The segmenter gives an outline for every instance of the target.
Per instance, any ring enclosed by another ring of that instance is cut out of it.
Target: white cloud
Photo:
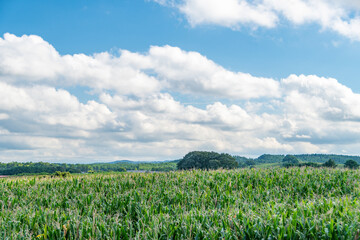
[[[186,14],[190,23],[194,25],[205,23],[217,24],[228,27],[238,27],[239,23],[270,28],[275,26],[278,20],[278,16],[263,4],[251,4],[246,1],[230,0],[221,1],[215,0],[188,0],[179,6],[180,11]]]
[[[321,78],[316,76],[292,75],[282,81],[282,85],[285,93],[285,98],[284,98],[288,112],[294,111],[298,114],[301,113],[303,117],[307,117],[307,113],[311,115],[308,117],[315,117],[335,121],[353,121],[360,122],[360,108],[354,106],[360,106],[360,94],[353,93],[351,89],[341,84],[336,79],[328,78]]]
[[[315,76],[306,76],[302,75],[298,76],[292,75],[282,81],[282,85],[284,93],[284,97],[282,103],[282,108],[284,112],[284,123],[282,135],[285,140],[307,142],[320,146],[331,143],[332,144],[347,145],[359,142],[360,126],[360,94],[353,93],[352,90],[341,84],[334,79],[322,78]]]
[[[178,1],[169,1],[168,5],[178,8],[186,17],[192,26],[203,24],[211,24],[238,29],[243,26],[253,28],[261,27],[268,28],[273,28],[285,21],[295,25],[301,25],[310,23],[314,23],[319,25],[321,29],[330,30],[355,41],[360,41],[360,17],[359,12],[360,6],[359,1],[353,0],[347,0],[343,1],[337,0],[261,0],[257,1],[241,0],[180,0]],[[166,5],[166,1],[161,1],[159,4]]]
[[[339,6],[343,7],[347,9],[352,9],[359,10],[360,8],[360,2],[357,0],[329,0],[329,3],[338,5]]]
[[[66,90],[57,90],[53,88],[41,86],[31,87],[16,87],[0,81],[0,111],[6,111],[7,113],[2,115],[8,117],[2,119],[11,119],[15,115],[26,121],[38,122],[42,124],[56,125],[60,125],[88,130],[100,128],[108,124],[118,125],[115,121],[116,116],[105,106],[94,101],[90,101],[85,104],[79,102],[76,97],[71,95]]]
[[[3,79],[12,82],[27,84],[39,83],[60,86],[68,86],[77,85],[90,87],[97,91],[106,90],[114,90],[121,94],[129,94],[142,95],[154,92],[159,91],[159,82],[153,77],[147,75],[135,69],[118,64],[117,58],[107,53],[102,53],[89,56],[83,54],[67,55],[62,56],[48,43],[38,36],[32,35],[19,37],[6,33],[3,39],[0,37],[0,72]]]
[[[165,46],[161,47],[151,47],[148,54],[133,53],[126,51],[122,51],[121,56],[117,57],[106,52],[89,56],[82,54],[68,55],[62,56],[48,43],[39,37],[31,35],[19,37],[9,34],[5,34],[4,39],[0,39],[0,73],[4,81],[12,83],[31,84],[38,83],[64,87],[73,85],[91,87],[96,93],[105,90],[114,90],[119,94],[141,96],[159,92],[163,89],[169,89],[173,91],[228,97],[236,99],[245,99],[279,95],[278,82],[271,79],[254,77],[249,74],[231,72],[218,65],[196,52],[186,52],[176,47]],[[154,74],[147,74],[148,70]]]
[[[180,157],[194,149],[221,151],[236,154],[255,155],[265,153],[311,153],[316,152],[355,153],[360,145],[360,95],[334,79],[315,76],[293,75],[279,81],[268,78],[255,77],[250,74],[231,72],[197,52],[188,52],[172,46],[152,47],[145,54],[135,53],[123,50],[118,57],[105,52],[89,56],[82,54],[61,56],[50,44],[36,36],[17,37],[8,33],[0,42],[0,160],[47,160],[60,161],[65,159],[94,161],[124,159],[171,159]],[[70,93],[66,88],[80,86],[89,88],[94,92],[93,99],[82,104],[77,97],[79,89]],[[201,107],[184,100],[194,96],[201,101],[208,102]],[[226,104],[230,98],[233,104]]]
[[[4,120],[9,118],[9,115],[4,113],[0,113],[0,120]]]
[[[152,46],[147,55],[123,51],[121,58],[122,62],[134,67],[145,70],[150,70],[157,74],[157,77],[162,80],[164,88],[185,93],[198,94],[211,96],[222,97],[237,99],[246,99],[264,97],[275,97],[279,96],[279,86],[278,82],[272,79],[266,78],[255,77],[249,74],[238,72],[232,72],[225,69],[197,52],[186,52],[176,47],[166,46],[162,47]]]

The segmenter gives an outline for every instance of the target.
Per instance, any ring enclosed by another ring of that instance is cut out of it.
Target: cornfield
[[[360,172],[337,169],[313,169],[309,168],[289,169],[278,169],[267,169],[170,172],[166,173],[126,173],[75,175],[64,178],[53,178],[46,176],[0,179],[0,239],[358,239],[360,226]]]

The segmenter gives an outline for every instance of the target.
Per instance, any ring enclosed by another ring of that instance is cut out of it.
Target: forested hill
[[[294,155],[296,158],[303,162],[323,163],[329,160],[330,159],[334,160],[337,164],[343,164],[348,160],[353,160],[359,163],[360,165],[360,156],[339,155],[331,154],[300,154],[298,155]],[[264,154],[254,159],[237,156],[234,157],[240,162],[250,161],[254,161],[256,164],[271,163],[282,162],[282,159],[286,156],[284,155],[280,155]]]
[[[302,154],[300,155],[295,155],[298,159],[304,162],[314,162],[323,163],[329,160],[330,159],[334,160],[336,163],[343,164],[348,160],[353,160],[359,163],[360,163],[360,156],[352,156],[344,155],[324,154]]]

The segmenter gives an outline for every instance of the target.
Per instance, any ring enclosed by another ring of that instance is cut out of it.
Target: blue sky
[[[282,0],[265,0],[256,2],[241,0],[212,1],[192,0],[168,1],[164,0],[80,1],[15,1],[0,0],[0,82],[4,96],[0,106],[0,161],[23,160],[68,161],[108,161],[118,159],[154,160],[179,158],[191,150],[211,150],[249,156],[256,156],[263,153],[322,153],[357,154],[360,143],[360,99],[359,63],[360,59],[360,5],[355,1],[322,0],[315,2],[304,0],[294,0],[289,4]],[[49,96],[48,100],[40,99],[37,95]],[[56,104],[59,100],[64,106]]]
[[[71,54],[80,53],[91,54],[119,48],[137,52],[146,52],[151,45],[161,46],[166,45],[176,46],[188,51],[197,51],[225,67],[235,71],[249,72],[254,75],[279,78],[286,77],[291,74],[314,74],[327,77],[333,77],[355,90],[360,91],[360,82],[357,77],[360,73],[358,65],[360,61],[360,44],[337,34],[326,31],[322,32],[319,26],[314,24],[308,24],[303,27],[295,26],[286,22],[278,29],[260,29],[253,31],[245,26],[243,30],[235,31],[230,29],[212,25],[191,27],[184,17],[175,9],[162,6],[154,2],[141,0],[107,1],[62,1],[60,5],[58,1],[2,1],[0,29],[3,34],[7,32],[20,36],[24,34],[37,34],[50,43],[62,54]]]

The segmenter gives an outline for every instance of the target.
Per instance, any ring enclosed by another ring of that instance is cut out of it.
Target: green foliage
[[[53,174],[58,171],[61,172],[79,173],[98,172],[123,172],[127,170],[135,170],[135,169],[147,171],[151,170],[155,168],[159,171],[165,171],[176,170],[176,162],[172,161],[152,163],[153,162],[148,163],[144,162],[140,163],[139,162],[121,161],[122,162],[110,163],[82,164],[66,164],[50,163],[40,162],[34,163],[30,162],[24,163],[15,162],[9,163],[0,163],[0,175],[32,175],[37,174],[41,175],[48,174]]]
[[[283,160],[284,156],[285,155],[274,155],[268,154],[264,154],[262,155],[256,159],[255,160],[257,164],[266,163],[272,163],[281,162]]]
[[[328,161],[321,165],[324,167],[335,168],[336,168],[337,165],[336,164],[334,160],[330,159]]]
[[[321,164],[317,163],[309,162],[305,162],[307,163],[301,163],[296,166],[303,167],[309,167],[318,168],[322,166]]]
[[[88,173],[89,171],[100,172],[122,172],[124,169],[129,170],[152,171],[173,171],[177,169],[177,164],[180,160],[160,162],[134,162],[125,160],[111,163],[79,164],[61,164],[57,163],[35,162],[37,163],[30,162],[22,163],[18,162],[6,163],[0,163],[0,175],[49,175],[53,174],[57,171],[75,173]],[[244,168],[248,168],[251,166],[263,165],[268,164],[270,167],[272,163],[279,163],[280,166],[285,155],[275,155],[265,154],[255,159],[237,156],[233,156],[238,163],[237,167]],[[337,164],[344,164],[351,156],[319,154],[303,154],[301,155],[293,155],[299,160],[303,162],[312,162],[314,167],[318,167],[315,163],[324,163],[330,159],[334,160]],[[218,159],[213,159],[210,164],[212,169],[218,168],[219,164]],[[350,158],[355,160],[355,162],[360,163],[360,157],[354,156]],[[286,163],[285,165],[292,166],[296,165]],[[302,163],[297,166],[304,166]]]
[[[248,167],[250,168],[255,166],[256,164],[256,162],[252,159],[246,159],[245,161],[241,161],[239,162],[238,160],[238,167],[240,168],[244,168]]]
[[[285,164],[298,165],[299,163],[299,161],[295,156],[291,155],[286,155],[282,160],[283,163]]]
[[[46,176],[41,178],[23,177],[0,179],[0,239],[356,239],[360,225],[360,199],[360,172],[325,168],[318,169],[296,168],[288,169],[251,169],[224,171],[183,171],[163,173],[122,173],[73,175],[67,178],[53,178]]]
[[[330,159],[334,160],[336,163],[340,164],[344,164],[348,159],[352,159],[356,161],[358,163],[360,163],[360,156],[348,156],[344,155],[324,154],[300,154],[298,155],[294,155],[299,161],[303,162],[324,163]],[[263,154],[257,158],[253,159],[257,165],[261,164],[276,163],[282,162],[282,159],[286,156],[282,155]],[[247,158],[238,156],[234,156],[241,166],[245,161],[249,159]]]
[[[232,169],[238,167],[238,163],[235,160],[235,158],[228,154],[223,154],[225,153],[220,154],[215,152],[197,151],[193,151],[185,155],[183,159],[179,161],[177,165],[178,169],[182,170],[193,169],[207,169],[205,170],[222,168],[227,169]]]
[[[295,167],[299,167],[299,164],[295,164],[286,162],[281,165],[286,168]]]
[[[252,159],[248,159],[250,160],[245,161],[245,163],[247,166],[251,166],[256,165],[256,162]]]
[[[56,171],[54,174],[55,177],[69,177],[71,175],[70,172],[64,172]]]
[[[241,168],[243,168],[251,166],[256,164],[257,163],[253,160],[255,159],[249,158],[238,156],[233,156],[238,163],[238,167]]]
[[[175,167],[153,167],[152,166],[151,171],[156,171],[167,172],[176,170],[173,168]]]
[[[349,160],[345,162],[344,166],[347,168],[353,169],[357,169],[359,166],[359,164],[353,160]]]
[[[240,156],[233,156],[238,163],[245,162],[248,160],[253,160],[255,159],[249,158],[248,158]]]
[[[334,154],[302,154],[298,155],[294,155],[301,161],[306,162],[312,162],[323,163],[329,160],[330,159],[334,160],[336,163],[340,164],[344,164],[349,158],[354,160],[359,163],[360,163],[360,157],[358,156],[337,155]]]
[[[17,162],[13,162],[9,163],[0,163],[0,175],[12,175],[25,174],[23,175],[30,174],[52,174],[57,171],[75,173],[86,172],[90,170],[90,166],[85,164],[60,164],[41,162],[32,163],[32,162],[21,163]]]

